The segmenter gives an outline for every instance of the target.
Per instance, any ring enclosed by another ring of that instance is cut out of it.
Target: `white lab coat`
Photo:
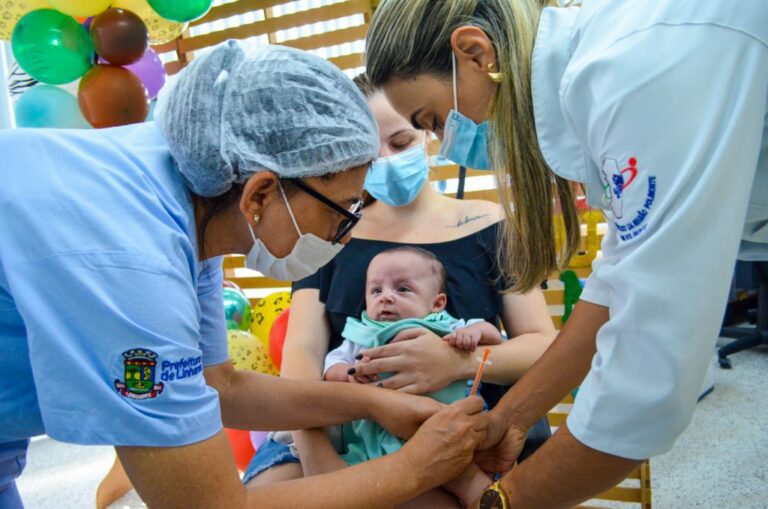
[[[546,8],[542,14],[533,55],[532,85],[538,138],[547,164],[561,176],[586,183],[589,205],[604,209],[609,224],[601,259],[596,261],[581,299],[610,308],[610,320],[598,331],[596,355],[567,422],[571,432],[585,445],[618,456],[640,459],[666,452],[689,423],[714,346],[724,310],[733,267],[742,237],[768,257],[768,142],[766,136],[766,105],[768,93],[768,3],[763,0],[653,0],[615,1],[586,1],[581,8]]]

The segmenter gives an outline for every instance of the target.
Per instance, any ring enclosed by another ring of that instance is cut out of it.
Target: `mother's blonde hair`
[[[573,190],[568,181],[554,175],[544,161],[537,141],[531,89],[531,57],[540,14],[544,7],[557,4],[555,0],[383,0],[375,12],[366,41],[366,70],[373,87],[378,88],[395,79],[407,80],[425,74],[451,79],[451,35],[455,29],[467,25],[480,27],[493,43],[502,80],[489,107],[490,133],[489,154],[497,175],[499,197],[507,218],[500,243],[499,263],[503,278],[514,282],[511,291],[527,292],[539,284],[576,252],[580,239],[578,215],[575,208]],[[565,226],[565,239],[557,238],[561,229],[555,226],[555,194]]]

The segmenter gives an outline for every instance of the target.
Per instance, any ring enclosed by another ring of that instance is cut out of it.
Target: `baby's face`
[[[422,318],[432,312],[440,311],[445,307],[444,300],[439,300],[440,292],[439,276],[433,272],[432,264],[417,254],[405,252],[377,255],[368,267],[366,286],[366,312],[371,319],[379,321],[395,321],[405,318]]]

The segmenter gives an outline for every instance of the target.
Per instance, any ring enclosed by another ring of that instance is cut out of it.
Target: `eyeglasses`
[[[351,205],[349,209],[345,209],[310,186],[299,179],[286,179],[306,193],[324,204],[344,217],[337,227],[337,231],[332,243],[336,244],[345,238],[362,217],[363,200],[358,200]]]

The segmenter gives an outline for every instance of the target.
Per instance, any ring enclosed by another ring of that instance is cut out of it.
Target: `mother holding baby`
[[[493,363],[485,369],[481,393],[491,407],[504,394],[504,386],[514,384],[547,348],[556,334],[541,290],[537,288],[525,294],[501,293],[508,285],[499,272],[496,253],[504,213],[496,203],[480,200],[458,200],[440,194],[429,184],[429,167],[426,145],[432,133],[416,129],[393,109],[382,92],[373,89],[364,74],[354,80],[366,97],[379,125],[380,153],[366,180],[365,189],[371,197],[348,245],[331,262],[314,275],[295,283],[281,371],[282,377],[311,380],[323,379],[326,354],[342,344],[342,332],[348,317],[359,318],[366,305],[366,272],[372,259],[384,251],[415,266],[420,258],[412,252],[392,252],[404,246],[415,246],[433,254],[446,271],[444,310],[459,319],[481,319],[486,323],[503,327],[510,339],[490,347]],[[432,393],[461,380],[471,379],[478,367],[477,354],[457,348],[426,328],[405,329],[389,344],[365,351],[365,362],[353,366],[359,380],[389,372],[395,375],[374,384],[415,394]],[[323,429],[295,431],[291,435],[277,434],[261,447],[246,473],[245,481],[255,486],[333,471],[348,466],[335,447]],[[458,498],[440,487],[420,496],[404,507],[459,507]],[[550,431],[545,421],[540,421],[529,434],[529,450],[546,439]]]

